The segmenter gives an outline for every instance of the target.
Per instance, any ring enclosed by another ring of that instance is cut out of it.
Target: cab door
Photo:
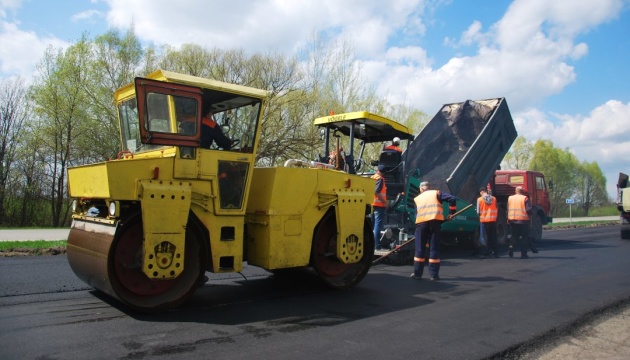
[[[534,180],[536,199],[532,205],[537,205],[543,208],[544,212],[548,215],[550,211],[550,201],[549,196],[546,185],[545,179],[543,174],[539,173],[534,173]]]
[[[150,144],[180,146],[198,147],[200,143],[201,125],[202,88],[143,78],[136,78],[135,83],[141,139],[142,144]],[[189,131],[179,131],[177,121],[170,115],[174,112],[170,110],[174,98],[188,99],[192,106],[194,116],[192,120],[193,128]]]

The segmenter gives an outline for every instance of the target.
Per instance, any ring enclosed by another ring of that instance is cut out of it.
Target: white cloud
[[[630,163],[628,159],[628,149],[630,149],[630,102],[626,103],[615,100],[610,100],[592,110],[588,116],[561,114],[545,114],[535,109],[513,114],[515,125],[519,134],[528,140],[534,142],[539,139],[545,139],[552,140],[556,148],[568,148],[580,161],[597,162],[607,178],[607,189],[610,195],[615,194],[615,184],[619,172],[630,172]],[[620,163],[628,168],[619,169]]]
[[[430,61],[427,57],[426,51],[422,48],[414,46],[409,46],[402,48],[396,47],[392,47],[387,50],[384,56],[387,61],[395,63],[401,65],[410,65],[421,68],[426,67],[430,65]]]
[[[2,21],[0,24],[0,44],[0,73],[17,74],[28,76],[32,75],[34,67],[33,61],[40,59],[49,45],[57,48],[70,45],[54,37],[39,38],[34,32],[29,32],[21,31],[17,24]]]
[[[582,1],[564,0],[549,1],[545,0],[515,0],[510,6],[502,19],[497,23],[496,28],[499,43],[505,48],[522,46],[545,29],[548,36],[553,39],[570,38],[587,31],[600,24],[615,18],[623,7],[624,0],[602,0],[595,3]]]
[[[7,12],[12,11],[19,8],[24,0],[0,0],[0,18],[6,19],[8,15]]]
[[[125,29],[134,24],[136,33],[141,39],[158,44],[177,46],[186,43],[195,43],[206,47],[239,48],[254,52],[265,52],[272,50],[291,52],[310,39],[313,32],[323,30],[335,37],[354,39],[358,55],[383,53],[387,38],[394,30],[404,28],[407,23],[410,31],[421,31],[422,27],[415,18],[408,18],[408,14],[422,8],[423,0],[398,0],[386,2],[378,0],[357,0],[347,1],[325,0],[307,0],[303,1],[273,0],[262,1],[236,0],[228,2],[193,0],[178,2],[176,7],[170,0],[107,0],[110,7],[107,17],[110,26]]]
[[[492,26],[489,31],[484,33],[480,21],[474,21],[458,40],[446,39],[445,44],[455,46],[477,44],[479,49],[475,55],[454,57],[437,69],[426,66],[400,68],[398,64],[385,62],[381,67],[373,64],[371,68],[378,68],[382,72],[370,75],[374,82],[384,84],[391,101],[397,102],[403,99],[415,99],[415,105],[428,112],[444,103],[466,99],[505,96],[516,109],[523,109],[538,105],[547,97],[561,92],[576,79],[575,69],[568,62],[577,60],[588,54],[588,46],[583,43],[574,44],[574,36],[588,31],[597,25],[616,17],[623,5],[622,0],[607,0],[592,4],[578,4],[571,0],[517,0],[512,3],[502,19]],[[397,74],[396,78],[391,78],[391,74]]]
[[[87,20],[92,21],[98,20],[98,19],[103,17],[104,16],[100,11],[91,9],[93,10],[89,10],[81,12],[76,14],[71,17],[71,20],[75,22],[83,21]]]

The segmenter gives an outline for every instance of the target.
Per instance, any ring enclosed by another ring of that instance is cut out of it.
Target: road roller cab
[[[203,281],[205,272],[240,272],[244,262],[270,270],[312,267],[326,285],[335,288],[351,287],[360,282],[369,269],[373,247],[369,215],[373,180],[317,166],[295,166],[294,162],[278,168],[254,168],[267,91],[165,71],[157,71],[118,90],[114,95],[119,117],[122,148],[116,159],[72,168],[68,171],[69,196],[73,199],[73,219],[68,242],[68,260],[74,272],[85,282],[138,310],[153,311],[176,307],[188,299]]]

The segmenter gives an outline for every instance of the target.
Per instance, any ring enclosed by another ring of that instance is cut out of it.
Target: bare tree
[[[0,223],[5,222],[5,209],[7,198],[7,189],[9,177],[12,170],[12,166],[16,158],[16,152],[23,124],[28,116],[28,110],[26,94],[27,90],[21,78],[0,80]]]
[[[22,137],[21,145],[19,149],[12,184],[12,191],[15,193],[16,201],[11,218],[13,219],[13,224],[19,226],[40,226],[43,224],[50,225],[50,220],[48,208],[48,197],[45,190],[45,185],[48,183],[46,171],[46,162],[48,158],[42,148],[43,140],[40,133],[33,128],[39,124],[26,123],[25,130],[31,135]]]

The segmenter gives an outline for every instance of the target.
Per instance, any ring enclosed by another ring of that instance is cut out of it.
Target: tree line
[[[168,46],[143,48],[132,27],[124,33],[112,30],[91,40],[85,33],[78,42],[65,49],[48,48],[39,62],[32,83],[28,85],[20,78],[0,79],[0,226],[11,227],[40,226],[68,226],[70,219],[66,172],[69,167],[103,161],[116,157],[120,149],[117,115],[112,99],[116,89],[133,82],[136,76],[145,76],[158,68],[268,90],[270,94],[261,128],[261,140],[256,160],[258,166],[274,166],[292,158],[312,160],[319,156],[323,147],[320,135],[312,124],[313,120],[330,112],[367,111],[395,119],[418,132],[430,118],[411,104],[393,104],[378,96],[373,85],[366,82],[352,45],[345,41],[330,42],[314,34],[309,44],[294,56],[266,53],[250,54],[243,50],[207,49],[195,44],[186,44],[177,49]],[[606,201],[605,182],[597,163],[579,163],[569,151],[554,148],[552,142],[540,140],[533,145],[519,137],[505,160],[506,165],[543,171],[556,184],[551,197],[559,202],[569,195],[579,194],[587,210]],[[366,150],[367,158],[376,159],[380,150],[378,144]]]
[[[592,208],[611,204],[606,191],[606,179],[597,162],[579,161],[568,148],[562,149],[555,147],[552,141],[540,139],[534,143],[528,142],[524,137],[518,136],[510,150],[505,157],[502,166],[506,169],[528,169],[543,172],[547,181],[553,184],[553,188],[550,192],[551,212],[553,216],[564,213],[568,206],[566,199],[573,198],[577,206],[582,209],[584,216],[588,216],[589,212]]]

